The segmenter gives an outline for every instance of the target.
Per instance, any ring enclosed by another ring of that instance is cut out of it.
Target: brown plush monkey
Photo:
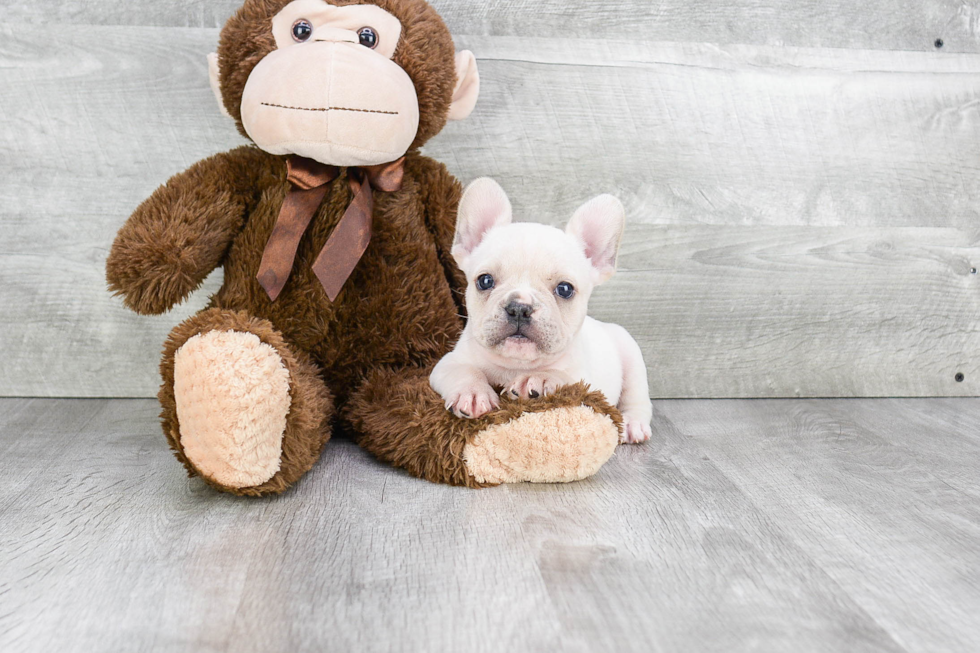
[[[255,143],[199,162],[161,187],[136,210],[115,239],[107,264],[108,285],[138,314],[162,313],[184,299],[218,266],[224,266],[224,283],[207,308],[175,328],[164,346],[161,393],[163,429],[179,461],[214,487],[237,494],[258,495],[282,492],[309,470],[337,425],[379,458],[428,480],[474,487],[505,482],[578,480],[597,471],[617,445],[620,416],[602,397],[579,384],[542,399],[505,401],[501,409],[479,420],[461,420],[449,413],[427,383],[429,368],[451,348],[460,331],[464,279],[450,255],[460,185],[441,165],[417,152],[450,119],[465,118],[475,105],[479,82],[472,53],[457,52],[441,19],[424,0],[247,0],[222,31],[218,54],[210,60],[215,92],[241,132]]]

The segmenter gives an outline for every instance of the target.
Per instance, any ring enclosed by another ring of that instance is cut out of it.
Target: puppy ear
[[[613,195],[600,195],[584,204],[576,211],[566,227],[566,233],[580,242],[595,272],[595,283],[600,284],[606,281],[615,273],[620,243],[625,223],[625,210],[621,202]]]
[[[464,191],[459,203],[454,241],[451,253],[461,269],[469,256],[482,241],[488,231],[496,227],[512,223],[512,207],[506,194],[497,182],[489,178],[481,178],[470,183]]]
[[[475,57],[472,52],[465,50],[456,53],[455,58],[456,82],[448,115],[448,120],[462,120],[469,116],[475,107],[479,93],[480,85],[480,80]]]
[[[230,118],[231,116],[224,104],[220,87],[220,77],[218,57],[218,53],[211,53],[207,57],[208,61],[210,85],[220,108],[221,113],[225,116]]]

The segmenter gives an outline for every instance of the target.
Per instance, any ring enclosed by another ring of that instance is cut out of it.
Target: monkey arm
[[[198,288],[208,274],[220,265],[232,241],[239,232],[263,189],[276,181],[276,159],[254,147],[246,146],[202,160],[169,180],[140,205],[120,230],[112,246],[106,266],[109,289],[122,297],[125,305],[140,314],[158,314],[168,310]]]
[[[462,193],[462,186],[458,180],[450,174],[444,165],[426,157],[418,157],[409,160],[409,165],[423,191],[425,199],[426,225],[435,238],[438,254],[453,293],[460,315],[465,315],[465,299],[466,279],[451,254],[455,230],[458,204]]]

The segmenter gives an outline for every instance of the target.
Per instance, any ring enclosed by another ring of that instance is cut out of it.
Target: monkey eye
[[[377,47],[379,40],[378,35],[374,29],[370,27],[363,27],[358,30],[359,41],[361,45],[373,49]]]
[[[558,284],[555,289],[555,293],[560,297],[566,299],[571,298],[574,293],[574,287],[572,284],[563,281]]]
[[[311,37],[313,30],[312,24],[307,19],[300,19],[295,22],[292,27],[292,35],[295,41],[300,42],[305,42]]]
[[[476,284],[478,289],[482,291],[486,291],[492,289],[495,283],[494,278],[489,274],[484,274],[477,278]]]

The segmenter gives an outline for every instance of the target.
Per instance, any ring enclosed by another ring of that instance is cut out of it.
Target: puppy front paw
[[[499,407],[499,398],[496,392],[487,384],[482,386],[472,386],[461,389],[452,393],[446,397],[446,408],[458,417],[471,419],[480,417],[494,409]]]
[[[633,444],[646,442],[652,436],[652,432],[649,420],[645,421],[629,415],[624,414],[623,429],[620,439],[622,443],[628,443]]]
[[[518,376],[505,388],[504,392],[515,398],[535,398],[552,394],[559,386],[571,384],[575,381],[561,372],[551,371],[543,371]]]

